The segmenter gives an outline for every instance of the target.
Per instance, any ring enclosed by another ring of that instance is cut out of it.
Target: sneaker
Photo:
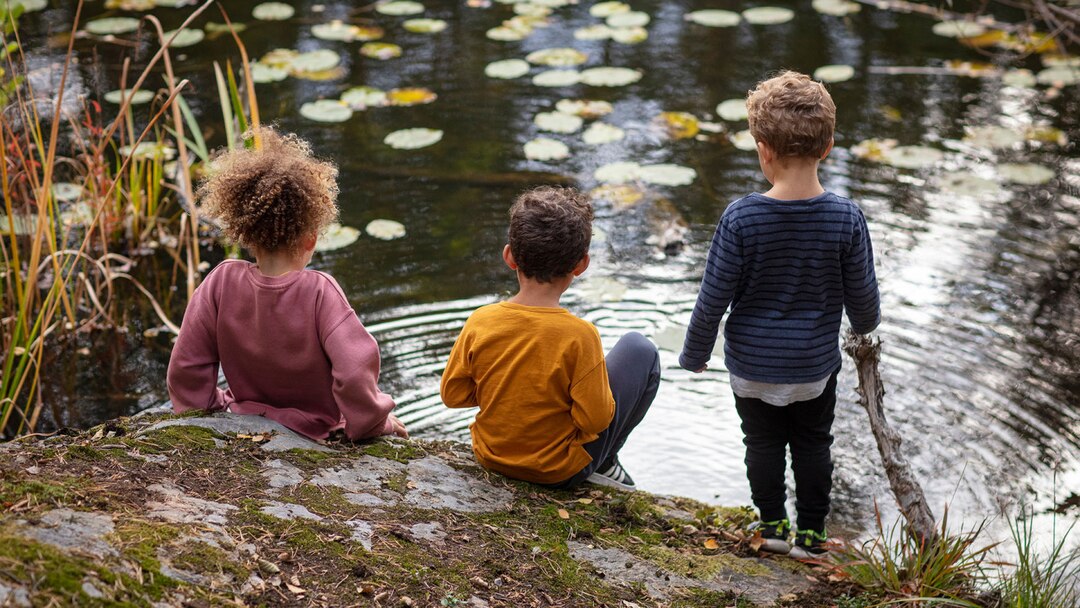
[[[610,461],[610,466],[606,467],[601,466],[587,477],[586,481],[591,483],[615,488],[626,491],[633,491],[637,489],[633,480],[629,475],[621,466],[617,458]]]
[[[800,530],[796,532],[794,545],[788,555],[796,559],[807,560],[819,560],[825,558],[829,550],[825,545],[828,537],[825,531],[805,530]]]
[[[791,528],[789,520],[785,518],[780,520],[770,521],[759,521],[755,522],[749,526],[748,531],[756,533],[760,532],[762,543],[759,548],[761,551],[783,555],[787,554],[793,549],[788,540]]]

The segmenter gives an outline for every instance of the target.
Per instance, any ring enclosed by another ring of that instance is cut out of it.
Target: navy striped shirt
[[[725,327],[725,364],[732,374],[750,380],[782,384],[813,382],[827,377],[840,368],[839,330],[844,309],[855,332],[870,333],[880,322],[880,303],[870,238],[863,213],[852,200],[827,192],[808,200],[782,201],[753,193],[730,204],[723,214],[709,250],[700,292],[691,318],[679,364],[690,371],[702,368],[710,358],[722,316],[731,308]]]

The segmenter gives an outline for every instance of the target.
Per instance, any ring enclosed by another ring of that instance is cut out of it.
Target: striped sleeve
[[[853,330],[858,333],[865,334],[874,330],[880,322],[880,298],[874,266],[873,250],[866,221],[861,210],[856,209],[856,220],[853,228],[851,243],[842,261],[843,291],[844,306]]]
[[[743,263],[742,244],[731,213],[725,212],[716,230],[711,244],[699,293],[691,318],[679,360],[681,367],[693,371],[701,369],[708,361],[714,348],[720,321],[730,305],[741,277]]]

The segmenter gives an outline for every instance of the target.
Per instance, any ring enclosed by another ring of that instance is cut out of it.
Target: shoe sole
[[[605,476],[594,473],[589,475],[585,481],[594,484],[613,488],[629,492],[636,491],[636,485],[631,485],[623,484]]]
[[[788,556],[795,559],[803,561],[828,562],[832,562],[832,557],[829,551],[823,551],[820,553],[814,553],[800,546],[796,546],[791,548]]]
[[[780,539],[774,539],[764,538],[759,548],[760,551],[781,555],[788,555],[793,549],[788,542]]]

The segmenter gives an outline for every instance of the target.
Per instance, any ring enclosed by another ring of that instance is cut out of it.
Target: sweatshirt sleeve
[[[354,313],[350,312],[324,339],[323,348],[331,363],[333,380],[333,395],[345,421],[345,434],[349,439],[356,440],[394,433],[389,416],[395,405],[391,397],[379,389],[380,357],[378,346],[374,338],[368,333]]]
[[[580,440],[583,444],[595,440],[599,434],[611,424],[615,410],[615,403],[610,387],[605,361],[601,358],[600,362],[575,382],[570,388],[571,406],[571,416],[573,423],[581,432]]]
[[[216,334],[216,305],[213,298],[212,278],[211,274],[194,293],[186,309],[179,335],[171,353],[167,374],[167,386],[174,412],[180,413],[192,410],[223,410],[230,404],[231,398],[228,393],[219,389],[217,384],[219,364]]]
[[[696,371],[702,368],[710,359],[716,340],[719,324],[733,298],[741,276],[743,262],[741,241],[729,213],[725,213],[717,227],[710,247],[699,293],[687,331],[682,352],[679,359],[680,366],[687,370]]]
[[[860,334],[866,334],[874,330],[880,322],[880,299],[878,285],[874,268],[874,258],[869,232],[865,218],[861,210],[856,209],[856,218],[850,245],[842,261],[843,291],[844,306],[853,330]]]
[[[440,394],[445,406],[452,408],[460,408],[475,407],[479,405],[476,396],[476,384],[471,372],[470,363],[471,336],[468,332],[468,322],[454,344],[441,379],[440,388]]]

